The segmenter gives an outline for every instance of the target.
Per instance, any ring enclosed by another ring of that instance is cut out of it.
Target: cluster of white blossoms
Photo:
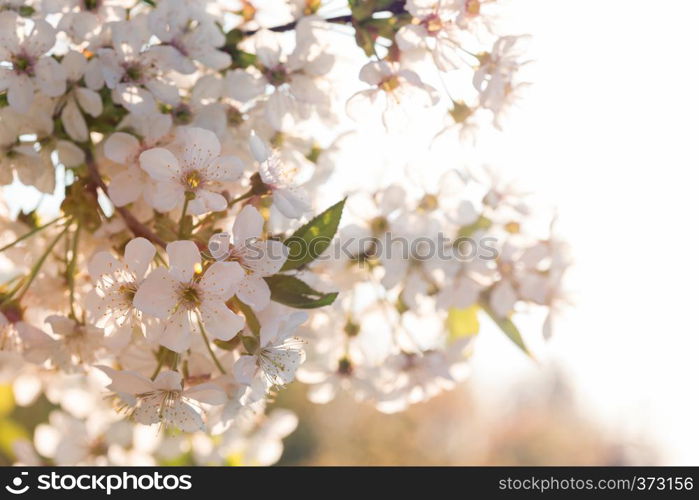
[[[476,178],[453,164],[435,189],[420,191],[367,178],[362,191],[340,189],[335,200],[326,200],[341,157],[353,153],[346,137],[373,120],[387,138],[431,115],[438,125],[423,134],[469,141],[489,122],[497,127],[525,84],[519,80],[523,37],[498,35],[496,0],[139,0],[0,0],[0,184],[42,194],[35,209],[18,211],[17,200],[0,190],[0,382],[12,384],[16,404],[28,406],[40,399],[51,408],[47,421],[34,429],[34,439],[15,442],[16,462],[31,464],[273,464],[282,456],[282,441],[298,423],[290,411],[274,407],[274,394],[296,379],[309,384],[312,401],[329,402],[341,387],[384,411],[397,411],[449,388],[464,377],[480,312],[487,314],[521,349],[527,349],[512,316],[538,305],[551,315],[563,300],[560,281],[568,263],[565,246],[551,236],[526,232],[530,217],[525,198],[493,178]],[[52,213],[41,204],[44,198],[62,201]]]

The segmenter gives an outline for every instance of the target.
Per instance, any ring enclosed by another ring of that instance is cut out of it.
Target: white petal
[[[226,210],[227,206],[227,200],[220,194],[203,189],[201,189],[196,192],[195,198],[190,203],[188,207],[187,213],[191,215],[202,215],[209,212],[217,212]]]
[[[76,103],[75,99],[69,98],[61,113],[61,119],[67,133],[72,139],[78,142],[85,142],[88,137],[88,131],[86,122]]]
[[[145,199],[158,211],[165,213],[184,203],[185,191],[183,186],[177,183],[169,182],[158,182],[150,195],[148,190],[144,191],[146,194]]]
[[[246,205],[236,217],[233,228],[234,244],[240,247],[249,243],[253,240],[259,238],[263,231],[264,219],[260,213],[253,206]]]
[[[137,167],[130,167],[115,175],[108,184],[108,191],[109,197],[116,207],[121,207],[138,200],[141,196],[144,188],[144,173]]]
[[[146,114],[155,112],[156,108],[154,99],[151,92],[136,85],[119,83],[116,87],[114,94],[115,101],[121,104],[134,114]]]
[[[245,264],[256,276],[270,276],[277,273],[286,261],[289,253],[289,248],[281,242],[274,240],[267,240],[256,242],[250,245],[256,249],[246,255]]]
[[[265,29],[259,31],[255,36],[255,52],[260,62],[267,68],[272,68],[279,64],[282,51],[279,41],[278,35],[276,35],[270,31]]]
[[[96,92],[87,88],[79,87],[75,91],[77,100],[81,108],[92,117],[98,117],[103,112],[103,104],[100,95]]]
[[[193,407],[181,401],[177,401],[173,407],[166,407],[163,413],[163,417],[167,423],[169,423],[175,426],[185,432],[197,432],[195,431],[203,430],[204,426],[203,420]]]
[[[34,19],[34,25],[28,37],[21,46],[27,51],[30,56],[38,57],[46,53],[54,46],[56,38],[56,30],[47,22],[40,19]]]
[[[184,395],[187,397],[203,403],[215,405],[221,405],[227,403],[227,397],[225,391],[217,385],[213,383],[203,383],[190,388],[184,391]]]
[[[129,394],[136,394],[149,392],[155,389],[153,382],[144,376],[137,372],[129,370],[116,370],[107,366],[99,365],[95,367],[103,371],[112,381],[108,388],[114,392]]]
[[[250,136],[249,143],[250,149],[255,160],[261,163],[265,161],[269,158],[270,154],[268,149],[264,141],[253,131]]]
[[[113,273],[122,267],[121,263],[110,253],[106,251],[102,251],[95,254],[90,260],[88,264],[88,272],[93,280],[96,281],[103,275]]]
[[[83,75],[87,66],[87,60],[81,53],[71,49],[61,60],[61,64],[65,70],[66,76],[70,81],[75,82],[79,80]]]
[[[163,268],[157,268],[151,272],[141,285],[135,295],[133,302],[134,307],[149,315],[159,318],[167,318],[173,311],[177,304],[178,298],[176,293],[178,285],[177,281],[173,278],[167,270]]]
[[[169,260],[170,273],[174,278],[183,283],[190,282],[194,274],[195,268],[198,264],[201,264],[201,256],[196,244],[193,241],[183,240],[172,242],[168,244],[166,250],[168,254]]]
[[[276,189],[273,193],[273,201],[276,208],[287,218],[296,219],[302,217],[305,212],[309,209],[308,203],[294,191],[290,189]]]
[[[144,276],[155,255],[156,250],[152,243],[145,238],[138,237],[133,239],[126,245],[124,259],[125,267],[133,272],[136,276],[137,280],[141,280]]]
[[[181,173],[182,170],[176,157],[168,150],[164,148],[152,148],[141,153],[139,157],[139,162],[142,168],[154,179],[163,182],[174,182]]]
[[[41,92],[50,97],[57,97],[65,93],[66,87],[66,79],[65,68],[57,61],[50,57],[42,57],[35,65],[35,73],[37,83]]]
[[[182,375],[178,372],[171,370],[164,370],[160,372],[153,382],[153,385],[159,389],[165,391],[178,391],[182,389]]]
[[[13,109],[22,114],[26,114],[28,112],[34,97],[34,90],[32,82],[27,75],[13,75],[13,77],[10,81],[7,94],[8,102]]]
[[[182,157],[183,167],[189,170],[193,169],[198,170],[202,170],[215,158],[220,155],[220,142],[215,134],[208,130],[197,127],[183,127],[177,130],[177,136],[184,146]]]
[[[269,305],[270,301],[271,292],[268,285],[261,277],[257,277],[253,275],[247,275],[239,284],[238,289],[236,294],[239,299],[253,308],[258,311],[263,309]]]
[[[119,164],[126,164],[134,161],[139,150],[140,144],[137,138],[130,134],[122,132],[115,132],[107,139],[104,145],[104,153],[107,158]]]
[[[185,351],[191,346],[191,339],[193,335],[197,334],[196,328],[189,311],[181,310],[164,322],[164,329],[159,339],[160,344],[173,351],[180,353]]]
[[[238,158],[234,156],[223,156],[215,159],[206,167],[205,175],[210,180],[225,182],[234,182],[240,179],[245,168],[243,162]]]
[[[151,80],[146,83],[146,87],[155,97],[157,99],[173,106],[178,104],[180,99],[177,87],[161,81]]]
[[[225,341],[232,339],[243,329],[245,322],[244,318],[236,314],[232,311],[223,303],[219,301],[205,301],[200,307],[202,321],[207,331],[213,338]]]
[[[239,264],[235,262],[216,262],[209,267],[199,283],[199,288],[210,298],[217,297],[221,300],[225,301],[233,295],[236,286],[240,281],[244,277],[245,273]]]
[[[505,317],[514,310],[514,306],[518,298],[517,294],[509,280],[504,280],[497,284],[491,293],[490,300],[490,304],[495,314],[499,317]]]
[[[77,167],[85,162],[85,155],[84,151],[72,142],[65,140],[59,140],[56,145],[56,149],[60,163],[67,167]]]

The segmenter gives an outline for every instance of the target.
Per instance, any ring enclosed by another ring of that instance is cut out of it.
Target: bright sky
[[[696,118],[699,114],[699,75],[697,62],[699,2],[628,0],[575,2],[560,0],[519,0],[511,2],[509,13],[517,32],[532,33],[531,57],[536,60],[530,69],[533,86],[503,133],[493,137],[482,155],[520,180],[541,199],[558,207],[561,231],[572,246],[577,267],[570,274],[570,286],[575,292],[575,307],[568,310],[550,347],[553,355],[570,370],[582,402],[620,435],[643,435],[661,443],[666,462],[680,464],[699,464],[699,362],[699,334],[696,285],[699,281],[699,197],[696,193],[699,165]],[[516,375],[538,369],[513,355],[503,361],[501,340],[483,340],[477,360],[476,379],[501,384],[500,367],[513,364]]]

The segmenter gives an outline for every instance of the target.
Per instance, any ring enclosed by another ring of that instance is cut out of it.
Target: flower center
[[[229,106],[227,113],[227,121],[229,125],[233,126],[237,126],[241,125],[244,121],[244,116],[242,112],[238,108],[234,106]]]
[[[399,79],[395,74],[383,80],[379,85],[379,88],[386,92],[390,92],[394,90],[399,87],[400,83]]]
[[[121,284],[118,291],[119,291],[128,303],[132,303],[136,293],[136,289],[134,285]]]
[[[100,6],[101,2],[100,0],[83,0],[83,4],[84,10],[89,11],[93,11],[97,10]]]
[[[198,170],[193,170],[186,173],[184,177],[184,183],[191,191],[195,191],[199,188],[203,181],[202,177]]]
[[[466,0],[465,5],[465,11],[468,15],[475,16],[479,14],[480,12],[481,4],[480,0]]]
[[[436,196],[432,194],[425,194],[419,204],[420,209],[427,212],[432,211],[438,208],[438,200]]]
[[[423,26],[426,28],[427,32],[430,36],[434,36],[442,30],[443,26],[442,20],[440,18],[437,14],[432,14],[426,18],[422,22]]]
[[[182,104],[172,109],[172,114],[174,122],[181,125],[190,123],[192,118],[192,112],[190,108],[186,104]]]
[[[347,358],[345,357],[339,360],[338,365],[337,371],[339,375],[346,376],[350,376],[353,371],[352,362]]]
[[[126,81],[134,82],[138,82],[142,79],[143,75],[143,70],[139,64],[135,63],[133,64],[128,64],[125,68]]]
[[[266,72],[265,75],[270,84],[276,87],[278,87],[290,81],[289,73],[283,65],[279,65],[273,68],[269,68]]]
[[[13,67],[14,71],[19,74],[26,74],[32,76],[34,72],[33,69],[33,60],[28,55],[24,54],[16,54],[11,60]]]
[[[181,301],[184,306],[188,309],[192,309],[197,307],[201,304],[201,300],[197,288],[191,285],[185,285],[182,289],[180,293]]]
[[[461,102],[454,102],[454,106],[449,112],[452,117],[456,123],[462,123],[468,119],[472,114],[472,110],[468,106]]]
[[[371,232],[375,234],[380,234],[384,233],[388,230],[389,226],[388,220],[384,217],[379,216],[371,220],[370,225]]]

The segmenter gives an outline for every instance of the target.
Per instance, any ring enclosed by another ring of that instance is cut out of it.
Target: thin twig
[[[119,214],[131,232],[136,236],[143,237],[164,248],[166,247],[165,241],[136,219],[130,211],[124,207],[114,207]],[[86,149],[85,153],[86,163],[92,180],[103,192],[105,196],[109,196],[107,188],[100,174],[91,151]]]

